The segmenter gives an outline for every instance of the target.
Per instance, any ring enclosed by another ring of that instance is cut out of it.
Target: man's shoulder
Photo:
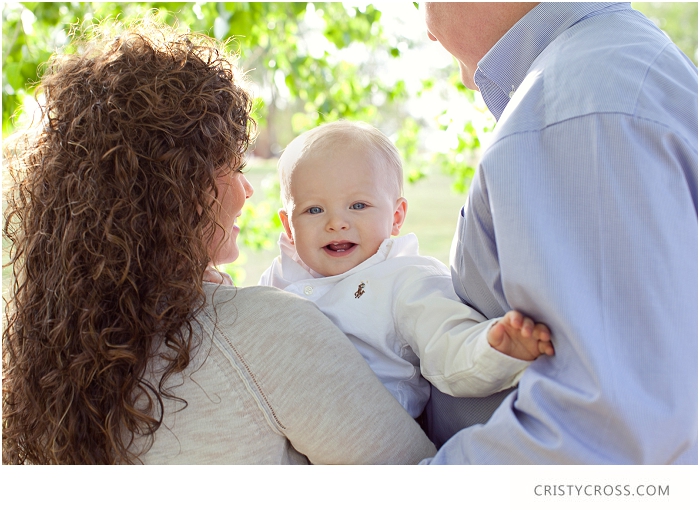
[[[532,64],[525,80],[518,89],[518,97],[508,107],[499,121],[497,136],[502,137],[525,131],[537,131],[582,116],[609,114],[650,117],[662,123],[669,123],[667,110],[659,109],[656,113],[644,108],[650,105],[649,100],[679,90],[694,96],[697,103],[697,70],[672,42],[647,19],[635,11],[615,12],[586,19],[571,27],[551,43]],[[688,97],[687,103],[694,101]]]
[[[620,113],[635,116],[641,96],[660,94],[663,87],[672,88],[677,81],[692,78],[693,67],[672,42],[646,18],[636,11],[621,11],[585,19],[565,32],[551,44],[533,64],[532,70],[542,70],[543,91],[548,109],[548,122],[553,123],[573,117],[594,113]],[[655,76],[648,73],[657,67],[660,56],[667,56],[665,73]],[[697,84],[697,69],[694,73]]]

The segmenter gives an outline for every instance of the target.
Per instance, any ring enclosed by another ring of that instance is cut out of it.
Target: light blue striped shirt
[[[542,464],[631,464],[698,463],[698,286],[697,151],[698,93],[697,68],[666,36],[629,4],[579,3],[541,3],[520,20],[480,61],[474,80],[498,122],[490,146],[485,150],[461,216],[453,247],[452,263],[454,287],[461,298],[489,318],[499,317],[513,307],[550,326],[557,355],[538,357],[487,423],[461,430],[441,448],[431,463]]]

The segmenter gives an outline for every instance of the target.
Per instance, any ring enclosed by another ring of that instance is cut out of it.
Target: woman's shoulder
[[[326,319],[315,304],[296,295],[273,287],[263,286],[240,287],[210,284],[205,284],[205,289],[210,307],[216,311],[219,320],[223,318],[232,321],[231,315],[235,314],[237,319],[241,317],[281,322],[292,319],[298,319],[300,315],[311,321],[315,318]]]
[[[229,350],[235,350],[236,356],[247,364],[246,369],[274,384],[280,379],[287,379],[288,371],[299,371],[308,367],[300,355],[300,349],[315,357],[314,364],[319,367],[344,355],[355,351],[348,339],[313,303],[298,296],[272,287],[260,286],[237,288],[230,286],[219,286],[212,289],[205,289],[211,297],[203,315],[199,320],[204,323],[205,331],[212,334],[224,354]]]
[[[267,286],[258,286],[240,287],[209,283],[204,282],[204,290],[207,295],[210,302],[219,303],[227,303],[232,300],[245,301],[249,303],[271,303],[275,304],[294,303],[300,302],[305,303],[306,301],[298,296],[275,287]]]

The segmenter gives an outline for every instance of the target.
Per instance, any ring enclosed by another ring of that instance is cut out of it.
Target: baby
[[[277,287],[312,300],[350,339],[385,386],[414,418],[420,415],[430,395],[428,381],[444,392],[454,396],[486,396],[515,385],[529,363],[542,353],[554,354],[548,329],[515,311],[508,312],[503,318],[487,321],[481,314],[461,302],[454,292],[449,271],[439,260],[419,255],[417,238],[413,233],[397,238],[407,213],[407,201],[402,196],[402,165],[398,151],[390,140],[378,130],[365,124],[340,121],[320,126],[299,136],[286,148],[278,163],[283,208],[278,212],[286,231],[279,236],[280,255],[262,276],[259,284]]]

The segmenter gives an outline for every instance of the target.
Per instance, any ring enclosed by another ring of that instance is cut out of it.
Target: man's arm
[[[473,183],[460,234],[460,252],[478,267],[459,271],[462,282],[456,289],[469,289],[471,275],[477,275],[475,285],[488,284],[494,293],[489,301],[502,300],[514,308],[548,324],[557,347],[556,356],[539,358],[522,376],[518,389],[509,395],[485,425],[477,425],[459,432],[439,450],[432,463],[560,464],[573,463],[697,463],[697,455],[698,267],[697,212],[689,178],[697,182],[697,150],[690,140],[648,120],[611,114],[579,118],[539,131],[506,138],[491,147]],[[591,135],[573,146],[572,135]]]

